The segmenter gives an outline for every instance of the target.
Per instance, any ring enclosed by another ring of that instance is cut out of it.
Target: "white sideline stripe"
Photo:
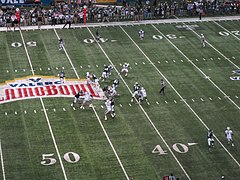
[[[153,66],[156,70],[166,81],[170,86],[176,93],[180,98],[192,112],[197,118],[205,127],[208,131],[210,129],[203,121],[198,115],[186,101],[173,86],[168,80],[157,67],[153,64],[152,64]],[[218,142],[229,155],[235,162],[240,168],[240,164],[226,148],[216,136],[214,133],[215,140],[216,139]],[[125,33],[132,41],[139,50],[146,58],[149,62],[152,62],[149,58],[141,49],[136,43],[127,33],[120,25],[121,28]],[[152,24],[152,25],[159,33],[163,35],[163,37],[171,43],[183,56],[191,62],[188,57],[184,54],[164,35]],[[211,81],[210,78],[209,80]],[[195,65],[194,63],[193,65]]]
[[[114,147],[104,127],[94,107],[92,107],[93,110],[99,122],[99,124],[100,124],[103,131],[113,151],[123,171],[127,180],[129,180],[129,178],[127,172],[126,172],[124,167]]]
[[[76,71],[75,67],[74,67],[72,62],[67,52],[66,51],[65,47],[63,45],[63,49],[71,65],[72,66],[75,73],[78,79],[80,79]],[[57,33],[55,28],[54,27],[54,31],[58,39],[60,39],[60,38]]]
[[[226,31],[237,39],[240,40],[240,38],[238,37],[230,31],[228,30],[218,23],[214,21],[213,20],[214,23]]]
[[[124,173],[127,180],[129,180],[128,174],[127,173],[117,153],[107,133],[97,113],[94,107],[95,106],[90,107],[92,108],[96,116],[103,131],[113,151],[120,165],[122,170]],[[72,62],[64,46],[63,48],[65,53],[72,67],[74,68],[73,63]],[[79,75],[77,73],[75,70],[76,69],[74,69],[75,75],[76,75],[78,79],[80,79]],[[54,28],[54,31],[56,35],[58,38],[59,40],[59,37],[57,32]],[[116,67],[114,66],[113,66],[114,68]],[[93,35],[92,36],[95,38]]]
[[[157,28],[152,23],[152,25],[154,28],[155,29],[171,44],[174,48],[188,60],[200,73],[214,85],[224,96],[227,96],[227,94],[220,88],[209,78],[208,77],[203,71],[188,58],[180,49],[177,48],[175,44],[171,41]],[[228,100],[240,110],[240,107],[229,97],[227,97]],[[196,34],[200,37],[195,31],[191,29],[191,31],[195,33]],[[225,57],[221,52],[221,55],[227,59],[227,57]],[[235,66],[239,69],[240,69],[238,66]],[[214,48],[211,44],[212,48],[216,49]],[[157,69],[155,65],[154,67]],[[184,25],[186,25],[185,22]],[[149,61],[151,61],[150,58]],[[217,49],[216,51],[218,51]],[[162,73],[161,74],[162,76]]]
[[[5,172],[4,165],[3,155],[2,150],[1,139],[0,142],[0,149],[1,163],[3,176],[3,180],[6,180]]]
[[[198,115],[186,101],[173,86],[168,80],[157,67],[153,64],[152,65],[157,71],[167,82],[170,86],[182,100],[186,105],[192,112],[197,118],[206,128],[208,131],[209,129],[209,128]],[[120,25],[120,27],[125,33],[133,43],[146,58],[149,62],[152,62],[149,58],[136,43],[122,27]],[[217,137],[217,136],[214,135],[215,138],[218,142],[228,154],[235,162],[240,168],[240,164],[239,163],[233,156],[225,147]],[[170,43],[187,59],[191,62],[188,57],[184,54],[164,35],[152,24],[153,27]],[[183,168],[184,172],[186,171]],[[181,165],[180,162],[179,164]]]
[[[66,172],[65,171],[62,161],[58,148],[54,135],[52,129],[48,116],[46,111],[45,106],[41,97],[38,99],[40,99],[44,112],[46,118],[50,133],[51,133],[51,135],[54,145],[55,149],[57,153],[58,157],[61,167],[64,177],[65,180],[67,180]],[[21,30],[19,31],[21,36],[25,51],[27,55],[28,60],[32,71],[33,76],[34,75],[34,71],[33,70],[31,61],[30,57],[28,53],[28,51],[26,47],[25,41],[22,34]]]
[[[183,171],[185,175],[186,175],[189,180],[191,179],[177,158],[174,154],[173,152],[165,140],[156,127],[146,112],[143,108],[139,102],[138,104],[139,106],[145,115],[147,119],[148,119],[152,126],[155,130],[156,132],[162,140],[176,161]],[[123,78],[121,74],[119,73],[118,68],[117,70],[115,66],[113,67],[122,81],[123,82],[130,93],[132,95],[131,89],[129,87],[126,82]],[[111,64],[113,65],[113,63],[104,50],[101,45],[97,42],[97,43],[99,47],[102,51],[103,53]],[[94,36],[91,31],[87,28],[90,33],[92,36],[93,38]],[[119,26],[124,32],[124,29],[119,25]],[[137,101],[136,97],[135,100],[136,101]],[[129,179],[128,176],[127,179]]]

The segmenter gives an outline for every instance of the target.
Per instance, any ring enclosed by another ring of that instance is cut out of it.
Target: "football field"
[[[79,26],[69,29],[62,29],[62,26],[46,26],[41,30],[28,28],[22,31],[8,32],[1,28],[0,35],[0,179],[7,180],[111,180],[123,179],[148,180],[160,179],[172,173],[182,180],[190,179],[195,180],[219,180],[223,174],[227,180],[240,180],[240,174],[240,21],[240,17],[230,20],[216,20],[202,21],[187,19],[180,21],[171,20],[163,21],[146,21],[139,23],[121,22],[123,23],[96,24],[88,26]],[[115,107],[116,117],[104,120],[105,104],[105,97],[100,95],[103,87],[112,85],[114,79],[119,79],[118,94],[115,98]],[[93,106],[81,109],[79,103],[72,107],[70,105],[78,88],[90,90],[94,94]],[[113,69],[110,77],[104,81],[100,81],[100,89],[93,84],[87,85],[86,72],[94,73],[97,77],[101,77],[105,65],[112,65]],[[131,102],[135,81],[146,89],[148,102],[138,103],[137,99]],[[225,135],[226,127],[230,127],[233,132],[234,147],[228,144]],[[207,132],[210,128],[214,131],[214,146],[209,150],[207,142]],[[127,76],[121,75],[121,68],[125,62],[131,65]],[[161,79],[166,80],[166,94],[159,93],[161,88]],[[65,72],[65,83],[60,84],[58,75],[61,71]],[[200,40],[200,34],[204,34],[206,41],[206,47],[202,47]],[[64,48],[59,51],[58,38],[64,39]],[[144,30],[146,36],[141,40],[138,33],[140,29]],[[96,42],[95,35],[97,27],[101,36],[100,40]]]

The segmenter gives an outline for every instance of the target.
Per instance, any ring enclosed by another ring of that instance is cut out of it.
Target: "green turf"
[[[160,179],[165,175],[173,173],[181,179],[209,179],[220,179],[221,175],[225,175],[226,179],[237,180],[240,175],[240,151],[239,146],[240,124],[238,120],[240,116],[240,86],[239,81],[231,81],[232,71],[238,69],[240,53],[239,48],[239,21],[190,23],[199,27],[193,31],[177,28],[181,23],[176,24],[103,27],[99,28],[101,36],[107,42],[95,43],[84,43],[93,39],[91,33],[95,35],[96,28],[66,29],[46,30],[22,31],[24,42],[36,42],[37,47],[31,47],[27,44],[25,49],[19,32],[0,32],[0,61],[1,83],[15,78],[28,76],[33,74],[40,75],[57,76],[63,67],[68,78],[80,78],[85,79],[86,72],[94,73],[100,77],[105,65],[113,64],[116,68],[109,79],[100,83],[102,88],[105,85],[111,85],[113,79],[120,78],[120,84],[117,90],[120,96],[115,98],[115,104],[116,118],[104,122],[104,101],[94,100],[96,115],[92,108],[80,109],[78,105],[75,111],[71,107],[72,98],[40,98],[12,102],[0,105],[0,133],[6,179],[64,179],[64,172],[68,179],[84,179],[88,180],[99,179],[126,179],[133,176],[137,179]],[[145,102],[140,106],[135,102],[130,102],[133,85],[136,81],[146,88],[150,105]],[[215,146],[210,153],[207,146],[207,127],[212,129],[222,145],[215,138]],[[223,132],[227,126],[231,127],[234,133],[235,147],[228,146]],[[127,77],[120,77],[118,73],[124,61],[130,63],[131,68]],[[47,166],[41,164],[43,154],[55,154],[50,157],[55,159],[57,163]],[[161,78],[166,78],[167,82],[166,96],[159,94]],[[69,163],[63,157],[69,152],[71,161],[76,160],[70,152],[74,152],[80,156],[80,160],[75,163]],[[198,34],[204,34],[208,43],[205,48],[201,47],[199,38],[194,32]],[[67,57],[65,51],[58,51],[58,36],[64,39]],[[157,145],[167,152],[164,156],[152,152]],[[140,40],[138,36],[139,29],[145,29],[145,40]],[[22,43],[20,47],[11,47],[14,42]],[[227,35],[227,30],[233,32],[236,36]],[[188,149],[186,153],[179,153],[185,151],[179,143]],[[0,168],[0,180],[4,174]],[[35,71],[31,72],[30,61]],[[163,37],[155,40],[153,36]],[[58,155],[58,151],[62,162],[62,167]],[[187,143],[198,143],[191,146]],[[218,33],[224,31],[224,36]],[[28,52],[30,59],[26,58]],[[174,144],[179,149],[174,149]],[[210,80],[204,77],[210,76]],[[224,97],[224,93],[230,97]],[[76,74],[72,66],[76,69]]]

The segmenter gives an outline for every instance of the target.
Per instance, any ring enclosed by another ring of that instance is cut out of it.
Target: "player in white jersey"
[[[207,133],[207,139],[209,151],[211,151],[211,148],[214,147],[214,141],[213,136],[213,132],[210,128]]]
[[[104,70],[103,70],[101,78],[102,80],[103,81],[108,78],[108,70],[109,72],[108,66],[105,66]]]
[[[86,109],[83,107],[87,104],[89,104],[89,108],[90,107],[92,106],[91,102],[93,98],[91,94],[89,92],[85,92],[83,102],[80,108],[82,109]]]
[[[139,92],[139,96],[140,94],[139,99],[139,103],[141,103],[144,99],[148,104],[147,93],[144,87],[141,87],[141,88]]]
[[[64,47],[64,42],[62,38],[60,38],[59,41],[59,50],[62,50]]]
[[[227,143],[230,144],[230,142],[232,146],[234,146],[233,139],[233,133],[231,129],[229,128],[231,127],[227,127],[225,131],[225,134],[227,139]]]
[[[121,70],[121,74],[124,74],[122,75],[127,76],[128,74],[129,69],[128,71],[129,68],[129,63],[124,63]]]
[[[116,117],[115,116],[114,105],[114,100],[112,98],[108,98],[105,103],[106,108],[105,115],[105,120],[109,119],[107,117],[107,115],[111,113],[112,118]]]
[[[139,36],[142,41],[144,38],[144,30],[140,29],[139,32]]]
[[[200,38],[202,46],[203,47],[205,47],[205,37],[202,33],[200,36]]]
[[[140,85],[139,87],[138,82],[135,82],[134,87],[134,92],[133,92],[131,101],[132,103],[135,97],[138,98],[139,98],[140,94]]]

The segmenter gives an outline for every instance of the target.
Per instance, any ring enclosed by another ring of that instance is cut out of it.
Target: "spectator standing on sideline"
[[[161,79],[161,87],[160,94],[161,92],[164,97],[165,93],[166,84],[164,79]]]
[[[70,16],[69,14],[65,16],[65,23],[63,27],[64,28],[67,26],[65,25],[69,25],[69,28],[71,28],[71,14]]]

